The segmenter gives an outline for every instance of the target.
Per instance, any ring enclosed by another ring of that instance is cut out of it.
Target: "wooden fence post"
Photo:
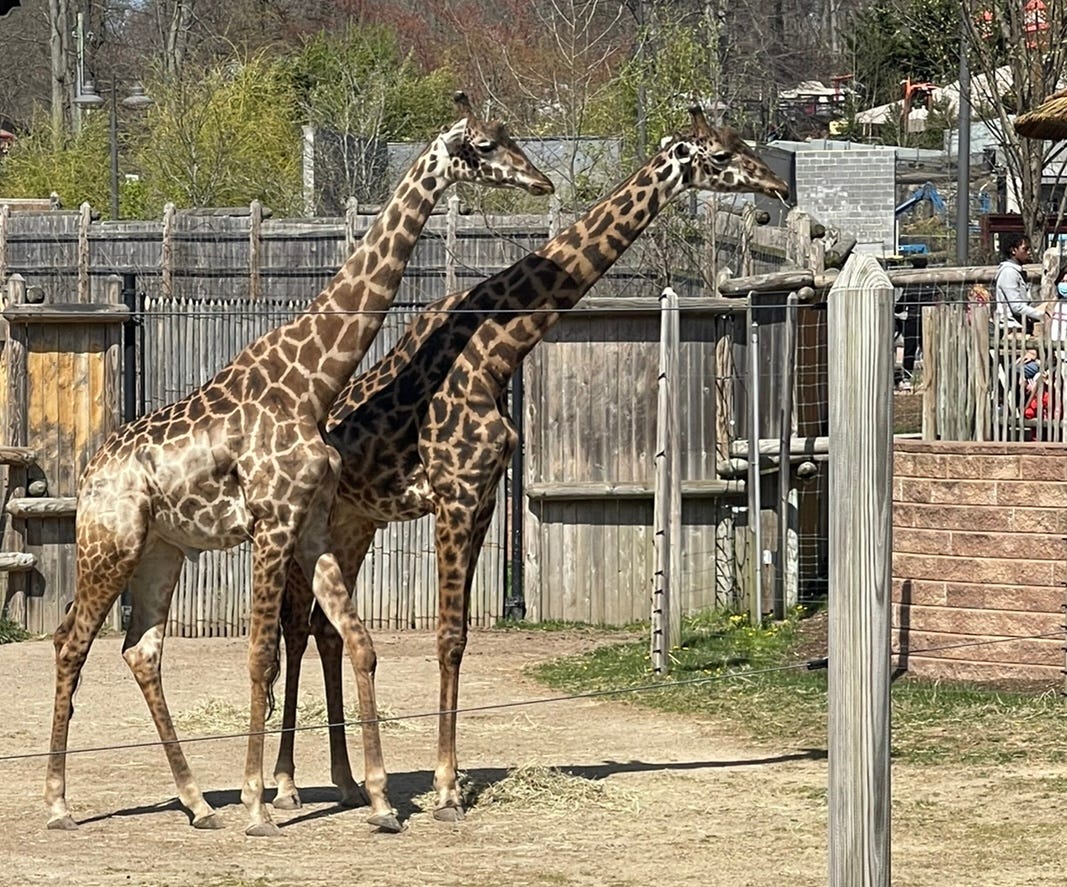
[[[0,287],[7,278],[8,270],[8,245],[10,214],[10,206],[6,205],[0,205]]]
[[[360,205],[358,199],[353,196],[349,196],[346,201],[345,218],[345,248],[346,258],[353,253],[359,244],[361,238],[358,232],[360,228],[359,209]]]
[[[460,202],[458,195],[453,194],[448,197],[446,225],[445,260],[445,293],[455,293],[458,289],[457,276],[457,266],[458,238],[457,233]]]
[[[872,256],[852,256],[828,293],[827,349],[830,355],[828,384],[830,429],[829,516],[829,884],[833,887],[888,887],[890,880],[890,699],[889,695],[892,522],[892,489],[893,285]]]
[[[0,491],[0,503],[6,505],[10,500],[24,496],[27,482],[26,460],[16,458],[19,453],[26,453],[26,411],[27,381],[25,327],[13,328],[0,316],[3,327],[0,344],[0,377],[5,383],[6,409],[0,442],[8,453],[6,489]],[[35,565],[36,559],[25,553],[25,522],[9,515],[3,523],[4,529],[0,543],[0,557],[6,565],[6,593],[0,601],[0,613],[26,627],[28,579],[24,572]],[[13,273],[7,281],[7,298],[2,307],[25,304],[25,281],[21,275]]]
[[[172,202],[164,205],[161,235],[161,297],[166,300],[174,299],[174,233],[176,213],[176,207]]]
[[[83,304],[92,302],[92,296],[90,292],[90,283],[89,266],[90,262],[88,237],[92,219],[91,207],[88,202],[81,203],[78,231],[77,270],[77,280],[78,280],[76,301]]]
[[[677,373],[680,323],[677,294],[668,286],[660,295],[661,323],[656,431],[656,466],[654,492],[654,525],[655,569],[652,614],[651,652],[653,671],[659,675],[669,672],[669,649],[679,644],[681,635],[681,481],[681,464],[678,437],[678,386]]]
[[[253,200],[250,205],[249,220],[249,296],[254,302],[262,297],[260,268],[262,243],[262,231],[263,209],[260,200]]]

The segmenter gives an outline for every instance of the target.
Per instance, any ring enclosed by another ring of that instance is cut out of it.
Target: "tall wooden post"
[[[655,569],[652,614],[651,656],[654,673],[665,674],[669,671],[669,648],[679,644],[681,635],[681,495],[680,456],[678,438],[678,386],[677,373],[679,338],[678,296],[669,286],[661,293],[661,330],[656,431],[656,466],[654,492],[654,525]]]
[[[890,639],[893,329],[893,286],[872,256],[852,256],[828,294],[828,322],[830,450],[829,592],[829,884],[833,887],[888,887],[890,880],[890,704],[889,693]]]

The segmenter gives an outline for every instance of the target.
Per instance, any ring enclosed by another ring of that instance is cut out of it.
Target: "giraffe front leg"
[[[439,613],[437,631],[437,647],[440,675],[438,757],[434,779],[437,802],[433,818],[442,821],[460,821],[465,815],[462,793],[459,783],[456,744],[456,726],[460,670],[466,644],[469,601],[475,566],[494,510],[496,482],[492,480],[488,497],[479,507],[455,500],[438,506],[435,528],[439,581]]]
[[[402,827],[387,797],[387,777],[383,762],[374,685],[376,656],[372,642],[347,592],[336,557],[330,553],[316,553],[315,535],[309,532],[300,561],[311,576],[314,596],[323,613],[343,639],[354,668],[359,701],[365,768],[364,784],[371,808],[369,823],[386,832],[400,832]]]
[[[264,522],[256,528],[253,543],[253,598],[251,607],[248,663],[250,683],[249,735],[241,797],[251,820],[244,833],[249,836],[262,837],[278,836],[280,832],[263,800],[264,786],[263,765],[264,733],[270,689],[278,672],[280,607],[294,543],[292,527],[284,525],[266,526]]]

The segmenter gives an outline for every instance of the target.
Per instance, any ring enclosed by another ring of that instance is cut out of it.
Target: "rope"
[[[530,700],[519,700],[444,710],[438,710],[366,719],[280,728],[200,736],[168,741],[158,740],[68,749],[62,752],[32,752],[0,756],[0,763],[47,757],[54,754],[71,755],[138,749],[175,744],[186,744],[302,732],[336,727],[349,728],[360,726],[439,717],[444,714],[458,715],[487,712],[519,707],[551,704],[700,685],[726,680],[799,670],[813,671],[827,669],[829,662],[828,656],[787,665],[723,673],[718,675],[617,688],[611,688]],[[969,642],[917,650],[891,651],[890,656],[911,655],[1015,641],[1057,638],[1062,636],[1060,632],[983,641]]]

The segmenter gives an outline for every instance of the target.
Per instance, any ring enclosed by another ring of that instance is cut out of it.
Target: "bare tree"
[[[1036,244],[1042,241],[1046,208],[1042,188],[1042,173],[1053,149],[1050,143],[1020,137],[1011,122],[1016,114],[1035,108],[1056,89],[1067,60],[1067,4],[1050,0],[1043,2],[1016,0],[962,0],[962,23],[969,47],[968,57],[975,75],[972,79],[972,103],[975,117],[984,120],[1001,144],[1006,165],[1017,189],[1016,194],[1025,231]]]

